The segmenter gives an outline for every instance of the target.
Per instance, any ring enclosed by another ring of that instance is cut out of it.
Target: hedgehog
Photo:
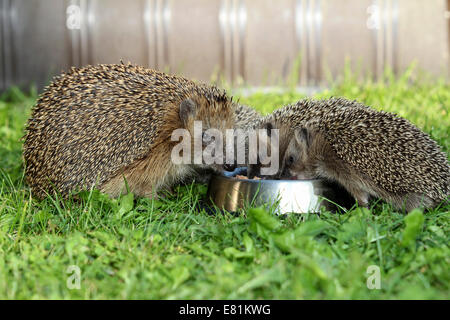
[[[138,196],[153,197],[163,188],[167,188],[195,173],[195,168],[211,168],[217,171],[223,170],[221,164],[174,164],[171,160],[171,152],[177,141],[171,141],[171,135],[175,129],[184,128],[194,137],[194,121],[201,121],[203,129],[214,128],[222,132],[234,127],[236,103],[225,92],[217,87],[191,81],[182,77],[167,74],[135,65],[121,63],[74,68],[54,78],[33,107],[24,138],[23,155],[25,166],[25,179],[35,197],[42,198],[52,190],[65,197],[74,191],[97,187],[102,191],[114,197],[129,190]]]
[[[329,114],[344,109],[349,109],[360,108],[364,109],[369,108],[365,105],[360,103],[355,100],[350,100],[339,97],[332,97],[326,100],[312,100],[308,98],[300,100],[296,103],[285,106],[274,111],[266,116],[259,119],[254,125],[254,129],[264,129],[270,135],[272,129],[279,130],[278,151],[280,164],[281,162],[292,136],[292,128],[299,126],[314,118],[319,118],[328,113]],[[250,163],[247,161],[248,171],[248,175],[251,179],[256,176],[261,176],[261,160],[258,155],[257,163]],[[265,179],[276,178],[276,174],[272,176],[266,176]],[[260,148],[267,147],[270,151],[270,145],[266,146],[261,144]]]
[[[339,183],[352,195],[361,206],[367,206],[370,196],[390,202],[396,209],[410,211],[416,208],[432,208],[447,200],[450,193],[450,167],[446,156],[435,141],[410,122],[392,113],[377,111],[369,107],[359,106],[347,108],[337,105],[335,100],[318,102],[329,106],[309,117],[304,117],[304,103],[291,105],[276,111],[266,120],[274,127],[280,128],[280,141],[286,140],[278,177],[283,178],[305,179],[320,178]]]

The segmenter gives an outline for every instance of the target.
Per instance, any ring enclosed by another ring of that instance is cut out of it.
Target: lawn
[[[23,128],[36,97],[36,92],[25,93],[13,88],[0,97],[0,299],[423,299],[450,299],[449,205],[430,212],[415,211],[406,216],[383,202],[372,203],[371,210],[358,208],[339,214],[324,212],[320,215],[310,214],[278,217],[261,209],[244,210],[237,215],[207,213],[198,206],[205,198],[206,186],[197,184],[179,187],[176,194],[161,200],[137,199],[131,194],[113,200],[96,191],[86,192],[78,202],[55,199],[34,200],[23,180],[23,166],[21,155]],[[327,89],[317,93],[314,97],[342,96],[360,101],[377,109],[394,112],[408,119],[427,132],[450,154],[450,87],[447,81],[429,79],[410,70],[396,79],[388,72],[382,81],[359,81],[349,72]],[[237,90],[236,95],[242,103],[251,105],[265,113],[305,96],[287,87],[279,93],[254,93],[248,96],[240,96],[242,92]],[[377,288],[377,270],[380,281]]]

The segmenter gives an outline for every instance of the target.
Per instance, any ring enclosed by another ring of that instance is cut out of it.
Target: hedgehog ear
[[[313,137],[311,130],[303,127],[301,128],[296,128],[294,131],[294,136],[297,142],[297,143],[301,144],[305,142],[308,148],[311,144]]]
[[[186,124],[189,118],[194,116],[196,112],[196,105],[194,101],[188,98],[181,102],[179,109],[179,115],[181,120]]]
[[[262,127],[263,129],[267,131],[267,136],[270,137],[271,135],[271,131],[273,128],[273,126],[271,122],[267,122],[263,124]]]

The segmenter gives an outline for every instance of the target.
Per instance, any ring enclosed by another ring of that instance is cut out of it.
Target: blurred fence
[[[419,66],[436,75],[449,75],[449,0],[188,0],[0,0],[0,91],[14,85],[25,86],[34,81],[41,88],[55,74],[68,67],[100,63],[118,63],[121,59],[153,68],[182,74],[188,77],[208,81],[212,74],[221,75],[230,82],[240,78],[250,85],[273,85],[293,76],[298,85],[319,85],[330,75],[334,77],[341,73],[347,60],[353,68],[359,68],[362,73],[378,77],[388,65],[397,73],[402,71],[415,59]],[[300,55],[301,64],[294,63]]]

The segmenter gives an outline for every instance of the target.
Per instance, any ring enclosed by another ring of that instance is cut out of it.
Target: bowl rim
[[[242,179],[234,177],[230,177],[218,174],[215,174],[211,177],[235,182],[240,182],[259,183],[263,184],[274,183],[296,183],[294,184],[303,183],[308,183],[320,181],[324,181],[327,179],[314,178],[316,179],[300,179],[296,180],[284,179],[249,179],[251,178],[246,179]]]

